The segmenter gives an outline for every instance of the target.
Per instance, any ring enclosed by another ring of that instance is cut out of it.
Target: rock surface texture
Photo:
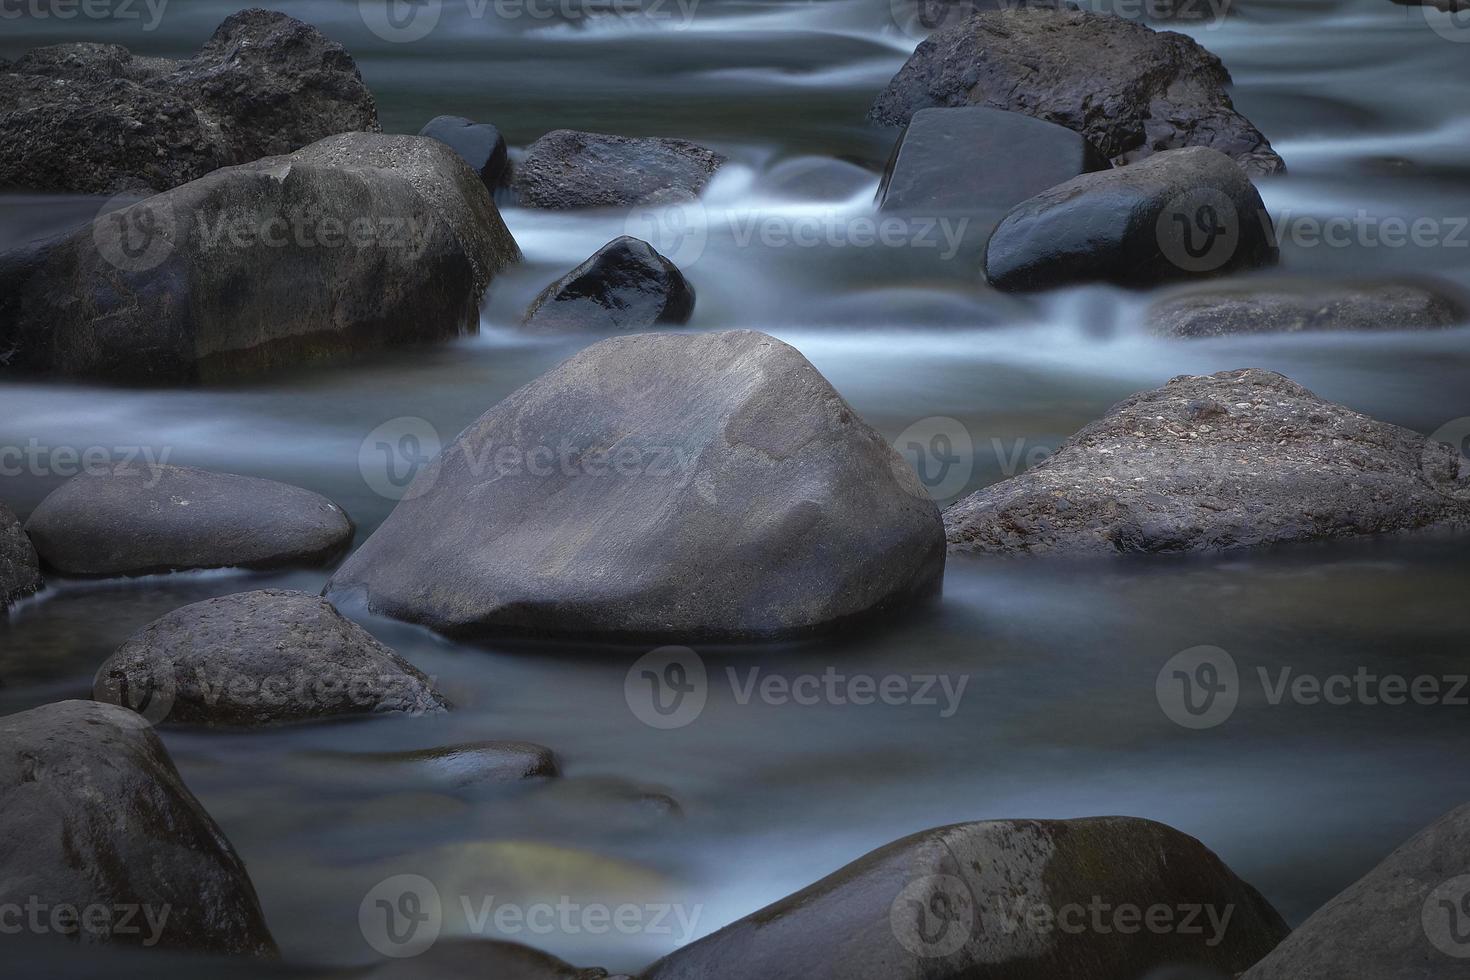
[[[610,332],[646,329],[663,325],[676,326],[688,323],[695,305],[695,291],[678,268],[646,242],[625,235],[605,245],[583,263],[545,289],[530,306],[524,320],[525,326],[547,331],[586,330]]]
[[[0,612],[4,611],[12,601],[31,595],[41,588],[42,580],[38,557],[32,544],[15,515],[5,504],[0,503]]]
[[[696,199],[725,158],[711,150],[684,140],[647,137],[629,137],[558,129],[533,142],[515,168],[514,187],[524,206],[553,209],[573,209],[678,203]]]
[[[1294,282],[1259,282],[1240,286],[1190,292],[1158,301],[1149,309],[1149,328],[1162,336],[1205,338],[1240,334],[1283,333],[1332,330],[1357,331],[1441,329],[1465,324],[1468,315],[1465,303],[1442,288],[1413,282],[1370,284]]]

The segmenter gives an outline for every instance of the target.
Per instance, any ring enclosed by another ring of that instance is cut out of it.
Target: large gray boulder
[[[1154,967],[1183,963],[1236,973],[1263,957],[1287,934],[1287,926],[1263,897],[1198,841],[1165,825],[1137,818],[1105,817],[1057,821],[1014,820],[959,824],[925,831],[884,846],[816,883],[664,958],[643,974],[646,980],[889,980],[897,976],[935,980],[1137,980]]]
[[[63,574],[81,576],[120,576],[221,567],[266,568],[319,565],[336,560],[350,545],[356,528],[341,507],[314,492],[275,481],[169,465],[143,467],[79,474],[54,491],[34,511],[25,527],[46,566]]]
[[[1410,281],[1370,283],[1275,280],[1196,290],[1162,298],[1148,309],[1149,330],[1164,337],[1205,338],[1242,334],[1287,333],[1330,330],[1349,331],[1378,331],[1438,329],[1465,324],[1467,316],[1466,302],[1443,285]]]
[[[0,257],[0,370],[130,382],[185,383],[221,379],[336,354],[452,337],[478,328],[479,301],[490,279],[520,254],[480,177],[447,145],[426,138],[352,133],[328,138],[292,154],[228,168],[98,218],[87,228]]]
[[[1282,944],[1245,974],[1242,980],[1462,980],[1470,957],[1470,806],[1461,806],[1416,835],[1363,877],[1314,913]]]
[[[1079,132],[1116,164],[1129,163],[1161,150],[1197,145],[1209,146],[1233,158],[1251,175],[1278,174],[1285,166],[1263,135],[1233,107],[1226,90],[1232,79],[1221,61],[1190,38],[1174,32],[1159,32],[1117,16],[1072,10],[1030,7],[982,13],[939,30],[922,42],[872,106],[868,118],[883,125],[906,125],[916,111],[933,106],[981,105],[1030,114]]]
[[[425,469],[387,520],[329,581],[328,595],[365,597],[370,609],[462,637],[514,632],[692,639],[749,639],[802,634],[935,593],[943,576],[944,550],[938,512],[911,468],[841,397],[797,350],[760,332],[731,331],[696,335],[656,333],[616,337],[591,347],[514,393],[471,425]]]
[[[0,906],[39,904],[49,912],[68,905],[75,911],[69,937],[85,943],[109,943],[271,956],[276,950],[252,885],[238,856],[212,819],[185,786],[160,740],[136,714],[115,706],[85,701],[67,701],[0,718]],[[106,909],[106,918],[84,912],[90,908]]]
[[[375,102],[347,51],[311,26],[280,12],[249,9],[227,18],[195,58],[182,62],[136,57],[119,45],[82,43],[36,49],[7,67],[0,65],[0,187],[78,193],[160,192],[198,178],[218,168],[290,152],[336,132],[379,130]]]
[[[1163,152],[1126,167],[1079,176],[1044,191],[1016,206],[999,224],[985,248],[984,275],[994,287],[1008,291],[1036,290],[1097,281],[1136,287],[1174,280],[1216,276],[1275,263],[1278,255],[1272,224],[1256,189],[1241,169],[1225,155],[1202,146]]]
[[[515,168],[513,184],[521,204],[532,208],[571,209],[678,203],[695,199],[725,159],[710,149],[685,140],[648,137],[631,137],[558,129],[533,142]]]
[[[34,548],[16,516],[4,503],[0,501],[0,612],[4,611],[12,601],[34,594],[43,585],[38,558]]]
[[[1322,399],[1282,375],[1256,368],[1175,378],[1162,388],[1135,394],[1068,439],[1056,453],[1023,474],[987,487],[952,505],[944,515],[951,551],[1000,554],[1045,553],[1071,555],[1213,551],[1278,543],[1428,529],[1470,527],[1470,470],[1457,449]]]
[[[584,262],[547,287],[530,306],[524,318],[524,326],[543,331],[637,331],[659,326],[685,325],[692,316],[696,292],[677,266],[644,241],[623,235],[604,246]]]
[[[182,607],[151,623],[123,643],[97,673],[97,693],[102,699],[140,710],[151,722],[222,728],[246,728],[362,715],[443,713],[450,706],[425,675],[318,596],[284,590],[261,590],[208,600]]]

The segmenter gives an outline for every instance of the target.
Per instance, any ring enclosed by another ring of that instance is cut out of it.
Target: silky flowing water
[[[450,900],[675,902],[697,918],[690,927],[598,935],[557,929],[506,935],[581,963],[629,970],[789,893],[882,843],[936,824],[986,818],[1130,814],[1159,819],[1202,839],[1296,923],[1470,791],[1463,750],[1467,705],[1274,704],[1258,674],[1454,676],[1467,672],[1469,567],[1464,540],[1402,538],[1282,548],[1223,556],[1086,562],[951,559],[940,602],[861,634],[796,646],[700,649],[710,677],[708,706],[686,727],[663,731],[640,722],[624,694],[628,669],[647,648],[466,646],[371,616],[360,620],[436,679],[460,710],[441,719],[390,719],[239,734],[161,731],[186,780],[243,856],[287,960],[304,964],[371,961],[358,909],[371,886],[399,872],[430,876]],[[1016,473],[1124,396],[1178,375],[1257,365],[1283,372],[1325,397],[1427,433],[1470,414],[1470,331],[1160,341],[1142,331],[1146,295],[1093,286],[1032,298],[1000,296],[981,285],[973,258],[937,247],[843,242],[831,233],[872,215],[872,196],[893,135],[863,122],[865,108],[915,45],[881,0],[702,2],[692,14],[566,22],[487,16],[446,0],[438,29],[415,43],[389,43],[367,30],[356,3],[303,0],[273,5],[318,25],[355,55],[389,132],[413,132],[441,112],[496,122],[517,147],[556,127],[694,138],[729,156],[675,254],[699,293],[693,328],[756,327],[796,345],[885,436],[945,427],[970,439],[951,497]],[[542,213],[507,207],[503,214],[528,259],[493,284],[479,334],[451,344],[381,354],[226,387],[148,390],[7,381],[0,388],[0,446],[25,448],[38,463],[8,461],[0,496],[23,517],[68,475],[66,451],[94,447],[283,480],[330,495],[356,518],[361,542],[390,512],[372,432],[422,418],[446,441],[500,399],[585,344],[518,335],[516,317],[540,287],[648,215]],[[1470,277],[1468,166],[1470,26],[1382,0],[1283,3],[1243,0],[1223,24],[1183,28],[1223,58],[1235,77],[1234,99],[1288,161],[1290,176],[1258,182],[1269,209],[1291,229],[1312,218],[1433,218],[1444,241],[1428,247],[1284,240],[1280,274]],[[188,601],[267,586],[320,590],[326,573],[216,573],[98,582],[56,580],[0,625],[0,714],[89,693],[97,666],[132,631]],[[458,795],[330,754],[428,747],[491,737],[540,741],[559,752],[565,779]],[[83,39],[118,41],[140,53],[186,56],[240,3],[194,0],[169,4],[159,23],[37,19],[0,21],[0,55],[13,57],[32,45]],[[965,679],[959,704],[779,704],[744,694],[747,680],[828,673]],[[1243,677],[1242,701],[1228,722],[1204,731],[1177,726],[1160,707],[1155,681],[1171,655],[1201,644],[1229,650]],[[0,245],[8,246],[93,216],[98,200],[0,196]],[[780,228],[812,228],[815,241],[771,240],[758,223],[774,215]],[[821,186],[789,178],[803,156],[831,178]]]

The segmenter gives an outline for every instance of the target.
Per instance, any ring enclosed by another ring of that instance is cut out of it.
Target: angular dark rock
[[[511,171],[507,143],[496,126],[485,123],[476,123],[464,117],[446,115],[436,117],[423,127],[418,135],[439,140],[454,149],[481,178],[491,192],[508,184]]]
[[[545,135],[532,144],[515,168],[514,187],[522,204],[531,208],[568,209],[678,203],[696,198],[725,158],[711,150],[684,140],[647,137],[629,137],[559,129]]]
[[[661,325],[683,325],[689,321],[695,305],[695,292],[678,267],[645,242],[625,235],[600,248],[594,255],[560,279],[548,286],[531,305],[524,318],[525,326],[548,331],[573,330],[613,332],[642,330]]]
[[[4,503],[0,501],[0,612],[4,611],[12,601],[31,595],[41,588],[42,582],[38,558],[32,544],[15,515]]]

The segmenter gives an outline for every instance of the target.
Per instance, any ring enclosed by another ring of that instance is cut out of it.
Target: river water
[[[936,606],[862,635],[801,646],[701,649],[711,682],[704,713],[676,731],[645,726],[630,708],[623,681],[643,649],[465,647],[390,621],[362,622],[433,676],[460,710],[442,719],[399,719],[232,735],[163,731],[185,778],[244,857],[286,958],[297,963],[361,963],[375,958],[358,925],[358,906],[375,883],[402,872],[431,877],[447,902],[676,902],[691,923],[598,935],[576,928],[506,935],[578,962],[628,970],[801,887],[881,843],[935,824],[986,818],[1134,814],[1162,820],[1202,839],[1296,923],[1420,827],[1470,796],[1464,705],[1274,704],[1258,674],[1453,676],[1466,670],[1470,565],[1461,541],[1400,539],[1294,547],[1247,554],[1084,563],[952,559]],[[698,289],[694,328],[762,328],[796,345],[885,436],[949,425],[972,443],[950,497],[1014,474],[1122,397],[1179,375],[1255,365],[1282,371],[1325,397],[1427,433],[1470,413],[1470,331],[1162,341],[1140,329],[1148,295],[1090,286],[1032,298],[1003,297],[980,285],[972,255],[913,242],[886,248],[842,239],[866,217],[893,134],[866,126],[862,113],[914,46],[882,0],[706,0],[688,16],[670,1],[659,15],[571,21],[475,14],[484,7],[446,0],[438,29],[414,43],[387,42],[368,29],[355,2],[274,3],[345,43],[377,97],[385,131],[412,132],[440,112],[494,121],[518,148],[554,127],[690,137],[729,156],[689,226],[651,228]],[[0,446],[34,447],[43,463],[0,478],[0,495],[23,517],[68,475],[55,449],[166,452],[171,461],[281,479],[331,495],[357,519],[360,541],[389,513],[368,434],[423,418],[446,440],[511,391],[575,351],[576,343],[519,336],[516,316],[544,284],[650,214],[544,214],[507,206],[504,215],[528,260],[493,284],[479,335],[439,347],[399,351],[234,386],[169,391],[8,382],[0,387]],[[1290,229],[1310,219],[1434,219],[1444,241],[1430,247],[1285,239],[1279,275],[1371,277],[1428,273],[1470,286],[1466,145],[1470,26],[1383,0],[1242,1],[1225,23],[1183,28],[1223,58],[1235,77],[1234,99],[1287,160],[1291,175],[1259,182],[1267,207]],[[129,634],[169,609],[210,596],[273,585],[318,591],[326,574],[217,572],[98,583],[56,581],[0,626],[0,714],[87,693],[97,666]],[[331,753],[427,747],[487,737],[542,741],[562,757],[564,781],[468,794],[405,782]],[[42,42],[116,40],[141,53],[186,56],[239,3],[196,0],[171,4],[159,21],[4,20],[0,57]],[[966,683],[956,711],[940,704],[781,704],[743,695],[749,678],[828,673],[941,677]],[[1173,654],[1203,644],[1229,650],[1245,682],[1234,716],[1208,731],[1178,727],[1159,706],[1155,679]],[[96,200],[0,196],[0,246],[90,217]],[[759,222],[813,233],[774,240]]]

